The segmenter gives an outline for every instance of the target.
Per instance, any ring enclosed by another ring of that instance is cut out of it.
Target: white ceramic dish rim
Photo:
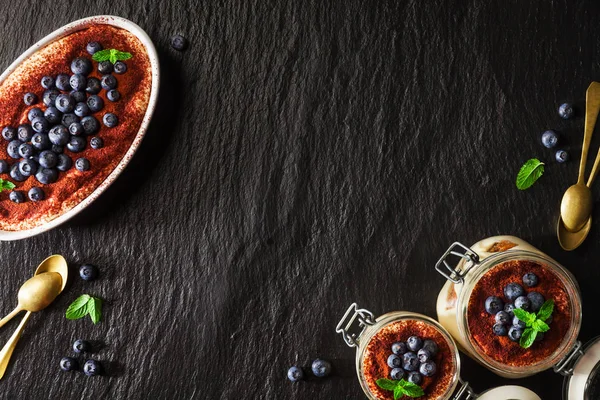
[[[116,167],[98,187],[87,197],[74,207],[58,217],[39,226],[29,229],[17,231],[10,231],[0,230],[0,241],[10,241],[28,238],[50,230],[64,223],[82,211],[103,193],[116,179],[127,165],[139,146],[146,132],[155,108],[158,96],[160,71],[157,52],[150,38],[144,30],[136,24],[122,17],[107,15],[100,15],[81,19],[68,24],[56,30],[36,43],[17,58],[0,76],[0,83],[4,81],[21,63],[41,48],[74,32],[84,29],[90,25],[103,24],[111,25],[128,31],[137,37],[145,47],[151,66],[152,83],[148,106],[139,130],[134,139],[132,144]]]

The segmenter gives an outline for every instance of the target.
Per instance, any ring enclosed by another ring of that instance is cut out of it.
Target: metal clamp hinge
[[[465,400],[474,399],[477,397],[476,395],[470,387],[468,382],[464,382],[459,378],[460,387],[454,396],[453,400]]]
[[[456,284],[462,283],[464,275],[449,265],[446,259],[451,255],[459,257],[473,264],[479,263],[479,256],[470,248],[458,242],[454,242],[438,261],[435,266],[435,269],[443,276],[447,279]],[[456,247],[460,248],[462,252],[455,251]]]
[[[348,309],[336,327],[336,333],[342,334],[344,340],[349,347],[356,347],[360,337],[367,327],[368,325],[372,325],[375,323],[375,319],[373,315],[370,311],[363,309],[358,309],[357,304],[353,303]],[[357,319],[360,330],[358,334],[349,332],[353,324]]]
[[[577,359],[583,355],[582,344],[580,341],[577,341],[571,350],[567,353],[563,359],[556,364],[553,368],[554,372],[558,373],[564,376],[571,376],[573,372],[573,367]]]

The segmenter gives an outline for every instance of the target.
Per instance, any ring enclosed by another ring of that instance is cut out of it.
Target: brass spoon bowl
[[[593,203],[591,190],[584,184],[577,183],[568,188],[563,197],[561,204],[561,216],[565,229],[570,232],[578,232],[584,227],[589,220],[592,210]]]
[[[35,272],[34,276],[24,283],[21,287],[18,294],[18,305],[9,315],[0,321],[0,327],[13,317],[20,311],[26,310],[27,312],[17,328],[4,347],[0,351],[0,379],[3,377],[13,352],[25,326],[30,317],[32,312],[37,312],[47,307],[63,290],[66,284],[68,277],[68,267],[65,259],[59,255],[54,255],[44,260],[38,267]]]

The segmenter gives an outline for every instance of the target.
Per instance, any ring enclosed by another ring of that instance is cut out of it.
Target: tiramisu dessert
[[[148,105],[152,83],[150,62],[143,44],[131,32],[104,24],[98,24],[70,34],[39,50],[21,64],[0,85],[0,128],[2,132],[0,147],[0,178],[16,185],[12,190],[0,193],[0,229],[10,231],[29,229],[45,223],[63,214],[74,207],[93,192],[117,166],[131,145],[140,127]]]
[[[452,349],[454,348],[435,325],[421,320],[411,319],[404,319],[399,321],[392,322],[383,327],[370,339],[365,351],[362,364],[362,374],[371,393],[376,399],[394,399],[395,390],[399,392],[396,398],[408,399],[415,396],[422,400],[446,398],[453,389],[457,372],[456,360]]]

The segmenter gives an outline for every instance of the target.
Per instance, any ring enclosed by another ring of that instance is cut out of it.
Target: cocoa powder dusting
[[[116,102],[108,101],[104,89],[98,95],[104,99],[104,107],[100,112],[92,114],[100,121],[101,128],[97,134],[104,140],[104,148],[92,149],[89,145],[90,136],[86,138],[88,142],[86,150],[80,153],[71,153],[65,148],[65,153],[74,160],[83,156],[91,162],[91,170],[84,172],[77,171],[73,166],[68,172],[60,172],[58,182],[48,185],[42,185],[33,176],[22,182],[14,182],[17,190],[27,191],[34,186],[42,187],[46,195],[46,200],[39,202],[13,203],[8,198],[8,192],[0,193],[0,230],[20,230],[32,228],[56,218],[74,207],[93,192],[117,166],[131,145],[140,127],[148,105],[152,82],[150,61],[143,45],[135,36],[125,30],[102,24],[97,25],[75,32],[39,50],[24,62],[0,84],[0,129],[5,126],[17,127],[21,123],[27,123],[27,113],[32,107],[46,108],[41,100],[44,90],[39,82],[44,75],[55,76],[60,73],[70,74],[70,61],[77,56],[91,57],[86,51],[86,44],[90,41],[99,41],[105,49],[113,48],[131,53],[133,58],[126,61],[127,73],[114,75],[118,82],[117,88],[122,98]],[[102,123],[102,115],[109,112],[116,113],[120,124],[113,128],[107,128]],[[34,92],[41,101],[32,106],[26,106],[23,101],[24,92]],[[10,159],[6,151],[7,142],[0,138],[0,159],[5,159],[11,164],[19,160]],[[102,77],[97,71],[97,62],[93,61],[94,70],[89,76]],[[12,180],[6,173],[1,178]]]
[[[504,262],[493,268],[483,275],[472,291],[469,302],[467,316],[468,326],[475,344],[483,354],[501,363],[512,366],[525,366],[537,364],[550,356],[561,344],[571,325],[572,306],[566,289],[559,277],[547,267],[535,262],[524,260],[517,260]],[[524,287],[527,293],[534,291],[541,293],[546,300],[553,299],[555,304],[549,331],[544,334],[543,340],[537,341],[528,349],[522,348],[517,342],[513,342],[506,336],[497,336],[493,333],[494,317],[486,312],[484,304],[487,297],[495,295],[507,302],[502,289],[511,282],[522,284],[522,276],[528,272],[532,272],[538,276],[539,282],[537,286],[530,288]]]
[[[376,381],[381,378],[388,378],[391,370],[387,364],[387,357],[392,354],[391,347],[394,342],[406,341],[411,336],[419,336],[424,340],[429,339],[434,340],[439,347],[439,351],[434,360],[437,366],[437,373],[431,377],[424,377],[422,387],[425,393],[419,400],[431,400],[439,398],[448,392],[456,372],[456,367],[453,361],[452,350],[448,342],[435,326],[418,320],[401,320],[387,325],[371,338],[366,348],[362,367],[364,376],[372,394],[379,399],[393,399],[393,392],[384,390],[377,386]],[[410,398],[403,395],[402,399]]]

